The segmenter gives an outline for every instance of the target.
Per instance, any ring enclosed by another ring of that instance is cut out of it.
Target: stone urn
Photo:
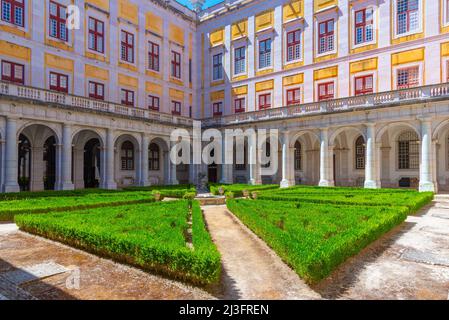
[[[157,192],[155,193],[153,193],[154,198],[156,202],[162,201],[161,200],[161,193]]]
[[[258,193],[256,192],[252,192],[252,199],[256,200],[258,196]]]
[[[221,185],[218,190],[220,196],[223,196],[225,192],[223,187]]]
[[[243,197],[248,198],[249,196],[249,191],[248,190],[244,190],[242,191]]]

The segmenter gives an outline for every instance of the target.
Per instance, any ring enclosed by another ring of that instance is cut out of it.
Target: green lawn
[[[188,220],[190,213],[188,200],[162,203],[141,204],[74,211],[42,214],[24,214],[15,216],[15,221],[22,230],[72,245],[91,252],[140,267],[146,270],[155,271],[179,279],[198,284],[207,284],[217,282],[220,276],[221,268],[220,256],[205,227],[201,211],[198,204],[194,201],[192,209],[192,236],[193,250],[186,245],[189,240],[187,236]]]
[[[125,190],[132,191],[145,191],[158,192],[160,193],[162,197],[175,198],[182,198],[187,194],[195,193],[196,195],[196,188],[192,185],[170,185],[166,186],[160,186],[138,187],[130,187],[125,189]]]
[[[348,258],[358,253],[369,244],[404,221],[408,214],[415,212],[433,199],[433,194],[413,191],[369,190],[344,188],[346,189],[306,187],[296,187],[287,189],[269,191],[260,193],[257,200],[246,200],[242,199],[228,200],[228,208],[245,224],[262,239],[287,263],[304,279],[311,284],[317,282],[328,276],[334,269]]]
[[[29,198],[16,198],[12,197],[13,200],[6,200],[0,201],[0,221],[12,221],[15,214],[30,213],[42,213],[60,211],[65,211],[100,207],[139,203],[153,202],[154,198],[151,193],[147,191],[113,192],[99,192],[73,193],[71,196],[69,192],[52,192],[50,197],[46,192],[43,197],[33,196]]]

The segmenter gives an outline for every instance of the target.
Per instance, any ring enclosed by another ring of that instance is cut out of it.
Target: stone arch
[[[135,135],[127,133],[117,135],[114,142],[115,150],[115,163],[119,165],[115,165],[115,174],[118,186],[123,187],[134,185],[137,185],[139,182],[139,178],[141,162],[141,148],[140,141]],[[126,145],[132,145],[133,148],[128,151],[123,148]],[[130,154],[132,149],[132,159],[131,161]],[[128,164],[132,162],[132,166]],[[126,165],[124,161],[127,161]]]
[[[38,122],[27,122],[21,126],[17,132],[18,150],[18,181],[21,191],[29,190],[33,191],[50,190],[57,190],[60,186],[60,162],[56,160],[61,156],[61,151],[59,147],[60,135],[60,129],[54,124],[50,124]]]
[[[105,173],[106,171],[104,145],[104,138],[98,130],[82,128],[75,131],[72,137],[72,179],[76,189],[93,188],[101,187],[105,181]]]
[[[421,137],[421,133],[419,127],[415,124],[413,124],[405,122],[393,122],[384,125],[377,130],[376,135],[376,140],[375,138],[376,143],[377,143],[381,142],[382,136],[390,129],[394,129],[400,126],[404,126],[409,128],[415,131],[418,135],[418,137]]]

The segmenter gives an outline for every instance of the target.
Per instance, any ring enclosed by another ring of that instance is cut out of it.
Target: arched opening
[[[292,159],[291,164],[293,172],[293,178],[296,185],[317,185],[320,178],[320,173],[319,169],[320,165],[320,145],[317,136],[309,132],[304,132],[293,137],[290,147],[292,151],[291,158]]]
[[[31,148],[31,144],[29,139],[24,135],[20,134],[19,138],[18,153],[18,180],[19,186],[21,191],[29,191],[31,188],[31,160],[32,162],[31,155],[32,157]]]
[[[216,163],[214,162],[208,166],[208,179],[210,183],[217,183],[218,181],[218,167]],[[210,156],[212,159],[215,155],[215,148],[213,148],[210,152]]]
[[[100,180],[101,164],[100,157],[101,159],[100,150],[100,141],[96,138],[92,138],[85,144],[84,149],[84,188],[98,188],[100,185]]]
[[[248,138],[244,137],[241,140],[236,138],[233,145],[233,161],[232,168],[233,166],[232,175],[232,180],[236,183],[240,183],[244,184],[248,183],[249,179],[249,172],[248,174],[249,168],[248,162],[249,157],[248,142]]]
[[[149,181],[150,185],[154,185],[169,184],[169,167],[170,163],[168,148],[166,141],[161,138],[155,138],[150,142],[148,156],[149,160],[149,164],[148,168],[149,172]]]
[[[46,141],[45,140],[43,153],[44,171],[44,190],[54,190],[56,183],[56,140],[54,136],[50,136]]]
[[[397,167],[399,171],[413,171],[417,172],[419,170],[420,160],[420,142],[417,133],[411,130],[403,132],[398,136],[397,143]],[[416,177],[412,177],[405,175],[400,178],[399,183],[399,187],[412,188],[417,188],[419,184],[419,179]]]
[[[151,143],[149,147],[149,171],[159,171],[161,167],[161,157],[160,150],[159,146],[155,143]]]
[[[135,167],[135,156],[134,147],[133,143],[128,140],[124,142],[123,143],[121,147],[121,170],[126,171],[133,171]]]
[[[302,146],[300,142],[301,141],[296,141],[295,145],[294,146],[294,167],[295,171],[301,171],[302,169]]]
[[[363,170],[365,169],[366,161],[366,147],[365,140],[363,136],[360,136],[356,139],[355,144],[355,149],[354,147],[355,155],[355,169],[358,170]]]

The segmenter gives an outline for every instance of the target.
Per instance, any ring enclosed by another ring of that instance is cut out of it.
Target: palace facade
[[[229,0],[204,10],[191,11],[174,1],[150,0],[0,0],[0,140],[0,183],[2,192],[100,187],[112,189],[132,185],[171,184],[195,182],[199,171],[207,173],[210,181],[226,183],[278,183],[285,187],[297,184],[350,186],[418,188],[422,191],[449,190],[449,0]],[[278,155],[279,169],[276,175],[264,176],[260,165],[175,165],[169,161],[170,134],[176,127],[191,130],[194,119],[201,120],[205,128],[228,129],[280,129],[279,149],[264,152]],[[69,30],[67,16],[70,5],[76,5],[80,12],[80,29]]]

